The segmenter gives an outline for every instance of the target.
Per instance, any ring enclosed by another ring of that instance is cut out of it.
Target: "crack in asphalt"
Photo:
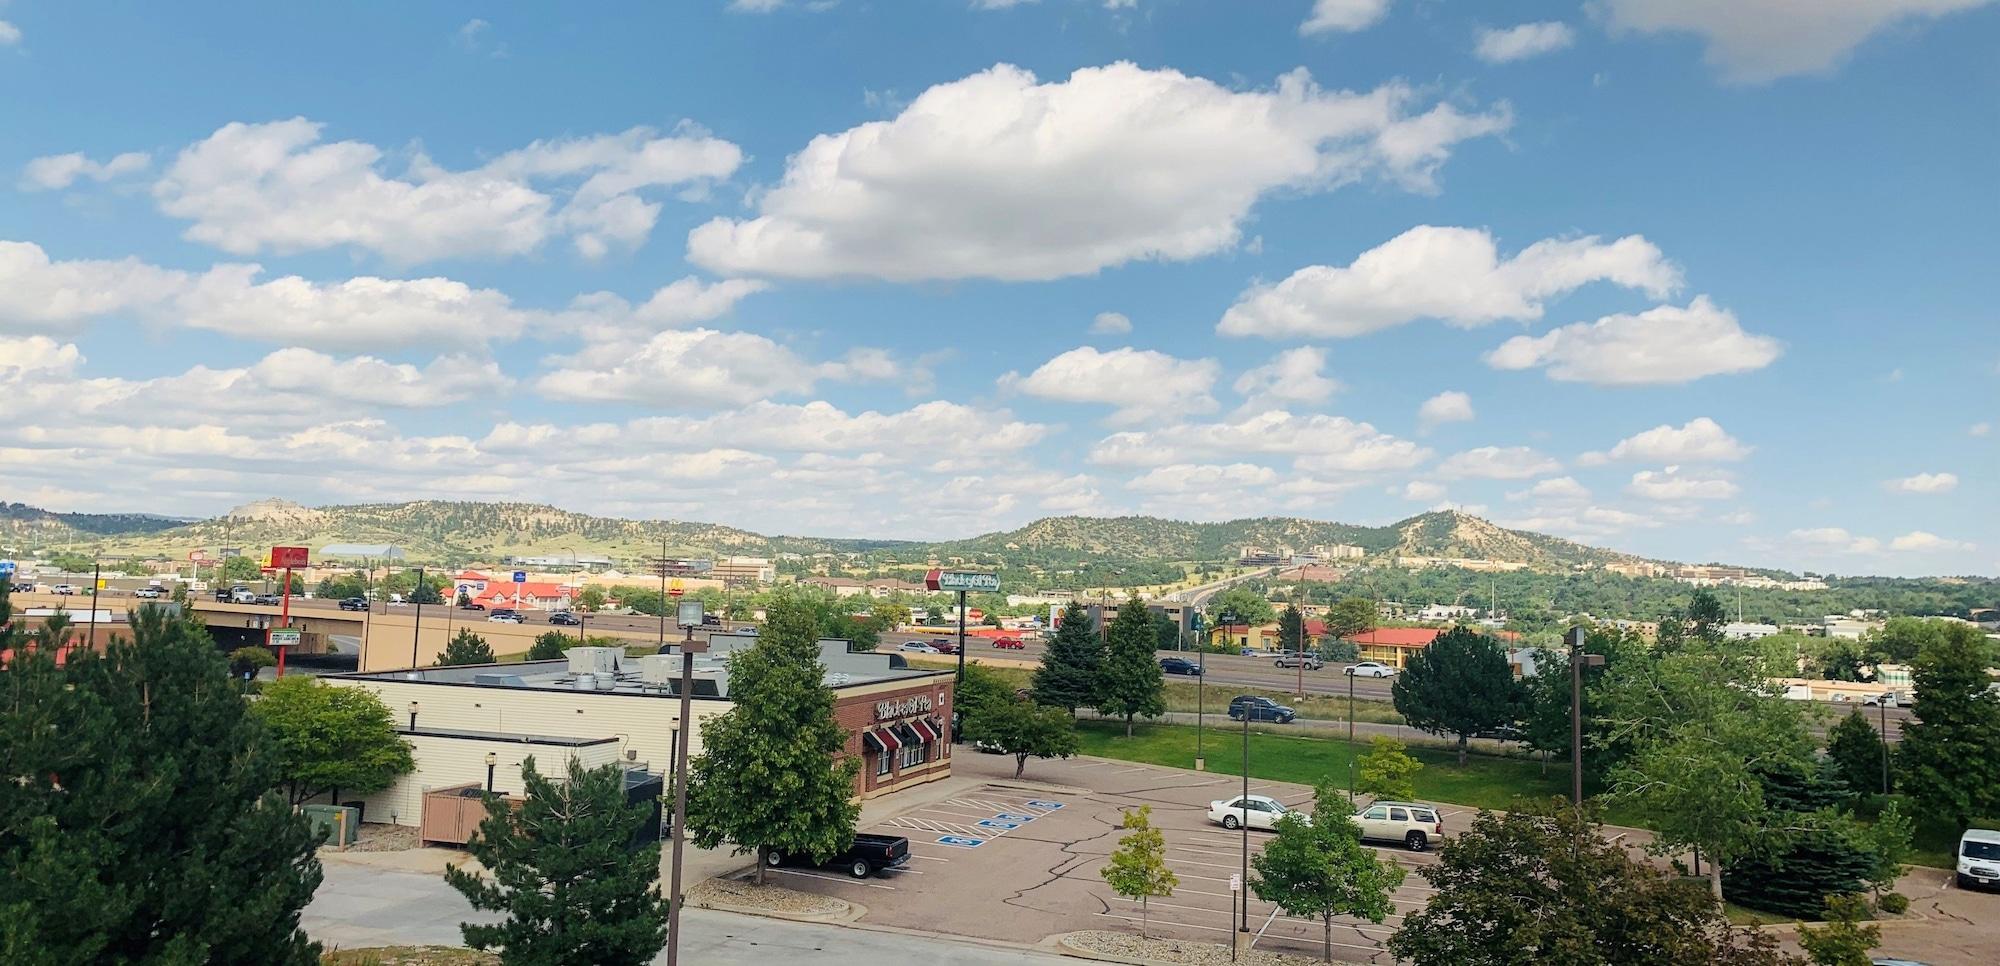
[[[1091,858],[1090,854],[1073,851],[1079,846],[1098,841],[1117,832],[1121,825],[1109,822],[1100,814],[1094,813],[1088,817],[1104,827],[1096,834],[1059,844],[1059,851],[1066,857],[1047,869],[1048,878],[1018,891],[1002,899],[1002,903],[1025,909],[1034,909],[1034,907],[1018,900],[1025,900],[1029,894],[1051,885],[1062,879],[1067,872],[1075,870],[1083,862]],[[1100,912],[1110,912],[1110,906],[1100,897],[1091,892],[1091,896],[1101,907]],[[1054,840],[1034,840],[1056,845]],[[1092,803],[1101,806],[1105,804],[1092,798]]]

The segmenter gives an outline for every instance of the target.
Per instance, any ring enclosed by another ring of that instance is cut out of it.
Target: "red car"
[[[929,643],[932,649],[938,653],[945,654],[957,654],[957,645],[951,641],[937,640]]]
[[[993,640],[992,645],[994,648],[1005,649],[1015,649],[1019,650],[1025,648],[1024,642],[1021,639],[1002,637]]]

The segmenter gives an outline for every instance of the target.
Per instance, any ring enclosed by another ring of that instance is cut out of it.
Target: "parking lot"
[[[782,884],[806,891],[835,895],[866,907],[865,923],[1031,944],[1058,933],[1096,929],[1138,930],[1140,904],[1114,894],[1098,874],[1119,840],[1121,811],[1149,804],[1166,840],[1168,863],[1181,882],[1174,895],[1150,901],[1152,935],[1227,944],[1232,926],[1230,880],[1242,870],[1244,837],[1207,821],[1209,802],[1233,797],[1242,790],[1240,778],[1094,759],[1033,763],[1028,777],[1066,789],[1049,793],[1010,785],[1011,759],[969,754],[954,759],[959,774],[990,776],[994,782],[911,808],[863,830],[908,837],[913,857],[906,869],[859,882],[832,870],[783,869]],[[1393,897],[1398,913],[1382,925],[1347,919],[1335,920],[1335,956],[1352,961],[1375,961],[1382,942],[1402,920],[1400,914],[1422,904],[1431,891],[1413,870],[1435,857],[1384,844],[1376,850],[1413,871]],[[1274,915],[1274,906],[1251,898],[1251,931],[1264,930],[1258,948],[1318,954],[1322,936],[1320,922]],[[1296,807],[1310,807],[1310,790],[1298,785],[1252,781],[1250,790]],[[1252,830],[1248,841],[1253,857],[1272,833]],[[1447,835],[1470,817],[1446,808]]]

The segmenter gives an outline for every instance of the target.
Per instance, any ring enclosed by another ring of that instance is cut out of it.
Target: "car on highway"
[[[80,592],[79,588],[70,584],[65,583],[53,585],[52,593],[65,596],[76,595]]]
[[[510,610],[496,610],[491,612],[487,618],[488,622],[508,623],[517,625],[525,623],[525,619],[520,613]]]
[[[280,606],[283,602],[282,596],[278,594],[257,594],[254,601],[257,605],[269,606]]]
[[[1279,704],[1268,698],[1252,695],[1241,695],[1231,700],[1228,710],[1230,720],[1269,721],[1280,723],[1291,723],[1296,717],[1296,712],[1293,708]]]
[[[957,653],[957,646],[954,642],[939,640],[931,643],[931,647],[935,653],[950,655]]]
[[[466,599],[456,605],[461,609],[480,611],[486,610],[486,606],[476,601]]]
[[[865,879],[882,871],[900,868],[908,863],[910,855],[908,838],[898,836],[887,836],[862,833],[855,835],[849,846],[822,862],[814,862],[809,855],[791,856],[774,849],[765,855],[766,865],[774,868],[788,865],[842,869],[855,879]]]
[[[1960,888],[1991,887],[2000,883],[2000,831],[1969,829],[1961,837],[1956,855],[1955,882]]]
[[[583,625],[583,619],[573,612],[565,611],[557,611],[549,614],[548,623],[552,625],[579,627]]]
[[[1025,642],[1018,638],[1000,637],[992,640],[992,647],[999,649],[1010,649],[1021,650],[1025,649]]]
[[[1378,800],[1358,811],[1355,819],[1364,840],[1401,842],[1409,851],[1424,851],[1434,841],[1442,841],[1443,827],[1441,813],[1433,806],[1417,803]]]
[[[1868,707],[1896,708],[1900,706],[1901,700],[1899,693],[1893,690],[1865,697],[1862,703]]]
[[[370,602],[366,597],[357,597],[343,598],[338,604],[339,609],[343,611],[370,611]]]
[[[35,593],[35,585],[31,583],[14,583],[11,587],[12,593]]]
[[[236,604],[257,604],[259,595],[245,587],[235,587],[230,592],[229,601]]]
[[[1370,661],[1357,663],[1344,669],[1344,673],[1351,676],[1360,677],[1380,678],[1393,676],[1397,673],[1396,669],[1387,665]]]
[[[1281,668],[1292,668],[1301,666],[1309,670],[1318,670],[1323,668],[1325,662],[1316,654],[1305,652],[1285,652],[1279,654],[1274,662],[1275,666]]]
[[[134,596],[141,599],[160,599],[163,595],[162,588],[149,586],[139,588],[133,591]]]
[[[898,646],[897,651],[908,653],[936,653],[929,643],[921,641],[907,641]]]
[[[1158,660],[1162,673],[1171,674],[1197,676],[1202,674],[1201,665],[1182,658],[1171,657]]]
[[[1284,804],[1269,796],[1251,795],[1210,802],[1207,814],[1209,820],[1232,830],[1243,828],[1247,824],[1249,828],[1270,830],[1275,828],[1278,821],[1291,812]]]

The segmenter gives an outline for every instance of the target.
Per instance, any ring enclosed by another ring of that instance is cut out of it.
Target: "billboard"
[[[305,568],[309,566],[309,550],[305,547],[279,547],[275,546],[271,548],[270,566],[274,568]]]

